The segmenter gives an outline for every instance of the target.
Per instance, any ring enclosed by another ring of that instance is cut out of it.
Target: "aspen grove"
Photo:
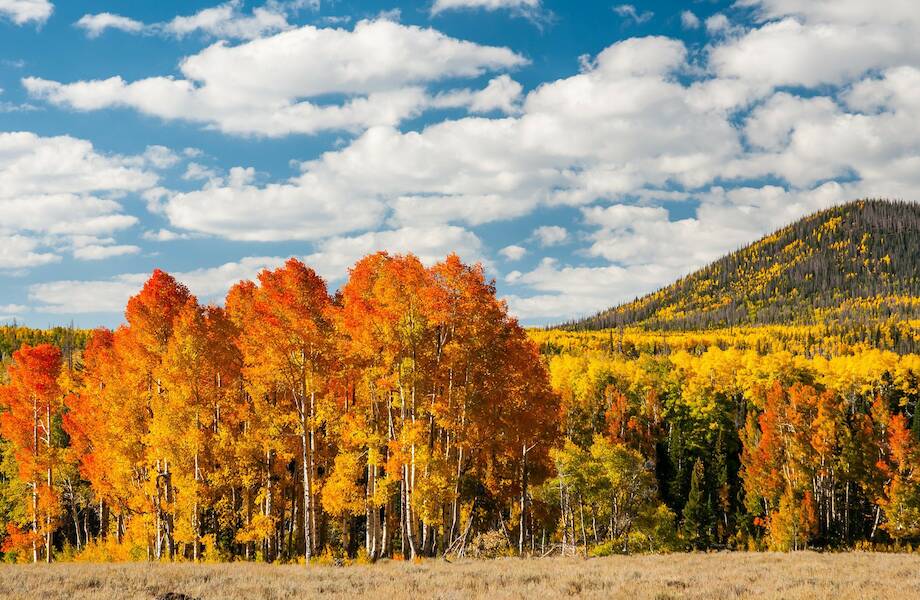
[[[123,327],[93,332],[78,365],[62,366],[62,353],[51,345],[24,346],[13,355],[8,382],[0,392],[2,436],[14,449],[22,519],[8,525],[3,549],[34,560],[51,560],[64,515],[71,515],[75,549],[102,560],[211,559],[309,560],[323,549],[369,557],[432,555],[466,543],[474,529],[516,528],[520,545],[532,536],[528,487],[542,483],[551,471],[549,455],[557,440],[559,401],[536,348],[499,300],[480,266],[466,266],[454,255],[428,269],[415,257],[378,253],[356,263],[345,286],[333,297],[318,274],[296,259],[231,288],[224,307],[202,306],[185,287],[159,269],[128,303]]]

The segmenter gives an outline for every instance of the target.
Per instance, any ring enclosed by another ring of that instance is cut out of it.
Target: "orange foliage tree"
[[[21,551],[31,546],[32,561],[37,563],[41,552],[48,563],[52,560],[53,536],[60,509],[60,495],[55,486],[55,473],[63,458],[62,448],[55,441],[54,420],[60,413],[62,394],[58,381],[61,369],[61,351],[53,346],[45,344],[34,347],[24,346],[14,353],[12,362],[8,370],[9,384],[0,387],[0,434],[14,445],[19,478],[31,489],[31,530],[26,534],[15,526],[11,529],[7,547]]]

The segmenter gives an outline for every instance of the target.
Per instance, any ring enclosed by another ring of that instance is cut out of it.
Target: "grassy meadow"
[[[317,598],[330,599],[363,598],[511,599],[562,598],[567,597],[636,600],[753,598],[782,600],[809,599],[859,600],[875,598],[893,600],[920,598],[920,556],[906,554],[836,553],[726,553],[625,556],[598,558],[507,559],[451,562],[433,559],[422,562],[382,561],[377,564],[342,567],[279,566],[249,563],[209,564],[98,564],[8,565],[0,567],[0,599],[90,600],[120,598],[229,600]]]

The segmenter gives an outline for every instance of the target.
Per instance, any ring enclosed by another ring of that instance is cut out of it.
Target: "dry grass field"
[[[0,566],[0,598],[77,600],[122,598],[279,599],[312,598],[381,598],[400,600],[420,598],[459,599],[563,598],[568,597],[640,600],[757,598],[762,599],[821,599],[848,600],[876,598],[890,600],[920,598],[920,558],[912,555],[851,553],[833,554],[801,553],[785,554],[726,553],[722,554],[667,555],[579,559],[502,560],[449,563],[434,560],[416,564],[401,562],[382,562],[372,566],[330,567],[277,566],[243,563],[217,565],[75,564]]]

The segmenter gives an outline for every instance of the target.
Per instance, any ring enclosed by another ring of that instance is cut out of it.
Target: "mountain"
[[[710,264],[656,292],[582,320],[564,325],[567,329],[594,330],[635,325],[647,329],[686,330],[766,324],[865,323],[899,323],[920,317],[920,204],[881,200],[860,200],[812,214]]]

